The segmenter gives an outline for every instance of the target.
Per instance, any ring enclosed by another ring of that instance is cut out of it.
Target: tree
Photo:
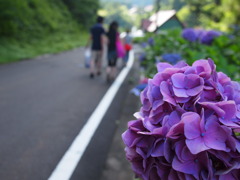
[[[240,24],[240,3],[239,1],[219,0],[186,0],[186,5],[180,10],[179,15],[181,19],[182,17],[180,16],[184,16],[184,20],[188,25],[189,26],[202,26],[206,28],[211,28],[218,29],[222,31],[229,31],[231,26],[234,25]],[[176,3],[177,0],[175,0]]]
[[[97,15],[97,11],[99,8],[99,0],[63,0],[63,1],[67,6],[69,10],[72,14],[72,15],[79,23],[88,28],[89,27],[94,23]]]
[[[161,0],[156,0],[155,4],[156,6],[156,12],[158,12],[159,11],[161,7],[160,2],[161,4]]]
[[[117,21],[120,29],[129,29],[133,26],[138,24],[136,24],[136,19],[137,17],[133,14],[129,14],[129,9],[128,11],[127,5],[123,5],[117,2],[107,2],[109,3],[104,3],[102,4],[104,12],[105,12],[105,23],[107,24],[109,24],[113,21]]]

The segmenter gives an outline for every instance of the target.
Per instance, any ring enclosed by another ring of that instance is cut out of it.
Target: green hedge
[[[0,20],[1,24],[0,33],[0,63],[6,63],[34,57],[46,53],[54,53],[73,48],[78,46],[85,45],[87,37],[87,29],[84,24],[78,23],[66,4],[61,0],[0,0]]]
[[[202,59],[210,58],[214,61],[217,66],[217,70],[223,72],[227,74],[232,78],[236,80],[240,80],[240,53],[239,49],[240,45],[240,37],[238,36],[223,35],[216,38],[211,46],[201,44],[197,42],[193,43],[189,42],[181,37],[181,30],[179,29],[164,31],[158,34],[147,34],[142,40],[142,42],[147,42],[150,37],[154,39],[154,46],[147,46],[145,49],[146,56],[146,60],[141,63],[146,67],[146,76],[151,77],[155,73],[155,69],[156,58],[166,53],[177,53],[181,55],[183,60],[185,60],[188,64],[192,64],[195,60]]]

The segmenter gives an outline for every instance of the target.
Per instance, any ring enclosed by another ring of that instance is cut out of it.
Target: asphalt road
[[[51,55],[37,58],[33,60],[19,62],[0,66],[0,179],[9,180],[38,180],[47,179],[69,146],[97,105],[109,87],[106,83],[104,74],[100,77],[90,80],[88,70],[83,67],[83,49],[75,49],[75,50],[55,55]],[[75,172],[73,179],[78,179],[78,172]],[[88,168],[84,165],[78,165],[83,167]],[[88,177],[80,178],[83,180]],[[91,178],[96,180],[96,177]]]

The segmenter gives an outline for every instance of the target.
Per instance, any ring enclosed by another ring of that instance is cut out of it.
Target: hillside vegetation
[[[123,4],[126,4],[130,6],[131,7],[135,6],[140,7],[145,7],[145,6],[154,4],[155,0],[142,1],[136,0],[101,0],[101,2],[106,3],[110,3],[115,2]]]
[[[12,62],[21,59],[25,59],[46,53],[53,53],[83,45],[85,44],[87,36],[87,30],[89,26],[95,19],[98,6],[98,0],[76,0],[75,1],[67,0],[0,0],[0,20],[1,24],[0,33],[0,63]],[[86,21],[86,16],[89,16],[88,21]],[[75,9],[79,7],[82,8]]]

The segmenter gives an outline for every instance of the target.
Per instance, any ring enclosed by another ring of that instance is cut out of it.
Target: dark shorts
[[[114,67],[115,65],[116,67],[117,57],[117,52],[115,51],[108,51],[108,66]]]

